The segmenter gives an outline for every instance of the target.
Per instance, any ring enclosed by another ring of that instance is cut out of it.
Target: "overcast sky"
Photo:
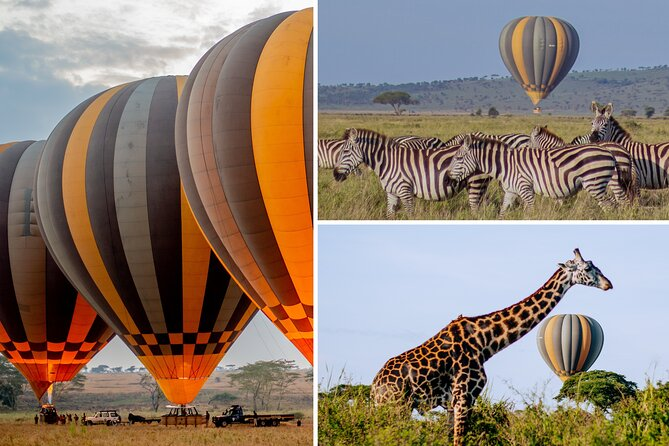
[[[320,0],[319,5],[319,84],[326,85],[345,83],[394,83],[442,80],[493,74],[508,75],[498,51],[499,34],[506,23],[515,18],[530,15],[555,16],[566,20],[574,26],[580,37],[580,54],[572,69],[583,69],[651,66],[667,64],[667,50],[666,20],[669,15],[669,3],[662,0],[645,0],[635,3],[624,0],[609,0],[604,2],[573,0],[516,0],[510,1],[488,0]]]
[[[193,66],[212,45],[245,24],[283,11],[302,9],[313,5],[311,0],[212,0],[192,1],[158,0],[0,0],[0,143],[28,139],[45,139],[57,123],[75,106],[93,94],[120,83],[153,76],[172,74],[189,74]],[[309,364],[301,355],[263,315],[257,315],[221,363],[242,365],[253,361],[284,358],[295,359],[302,368]],[[141,365],[119,339],[114,339],[89,365],[106,364],[112,366]]]
[[[0,142],[30,139],[45,139],[60,119],[79,103],[97,92],[120,83],[159,75],[188,74],[199,59],[213,44],[245,24],[283,11],[303,9],[314,4],[311,0],[205,0],[192,1],[158,0],[0,0]]]
[[[596,264],[614,285],[610,292],[578,285],[571,288],[551,314],[580,313],[593,317],[602,325],[605,337],[602,353],[592,368],[618,372],[643,386],[647,377],[669,381],[669,352],[666,345],[669,304],[667,289],[669,225],[547,225],[534,223],[519,225],[321,225],[319,229],[319,362],[318,379],[322,387],[347,382],[369,384],[386,360],[422,343],[459,315],[474,316],[501,309],[525,298],[545,283],[557,269],[557,263],[573,258],[573,249],[579,247],[583,256]],[[485,365],[489,389],[494,399],[505,398],[520,401],[513,388],[525,394],[546,384],[548,403],[559,391],[561,382],[543,361],[536,348],[536,329],[491,358]]]

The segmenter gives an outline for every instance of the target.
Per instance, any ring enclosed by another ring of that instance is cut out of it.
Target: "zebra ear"
[[[467,147],[471,146],[472,142],[472,138],[471,134],[466,134],[463,141],[463,145],[466,145]]]
[[[598,107],[597,102],[593,100],[591,104],[591,110],[592,112],[597,114],[599,111]]]
[[[535,136],[539,134],[542,128],[541,126],[537,125],[533,128],[533,129],[531,133],[532,136]]]
[[[347,128],[348,134],[348,139],[353,140],[357,139],[358,133],[357,129],[353,128],[349,128],[348,130]]]
[[[613,107],[612,103],[608,103],[606,107],[604,109],[604,115],[607,119],[611,117],[613,111]]]

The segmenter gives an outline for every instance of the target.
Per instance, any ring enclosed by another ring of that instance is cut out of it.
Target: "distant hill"
[[[428,113],[473,113],[480,107],[485,115],[492,105],[501,113],[529,113],[533,107],[531,102],[522,89],[511,77],[492,75],[452,80],[398,84],[366,84],[320,85],[318,91],[319,111],[347,110],[354,111],[390,111],[390,106],[373,104],[372,99],[385,90],[399,90],[409,92],[420,104],[406,107],[409,112]],[[665,65],[656,67],[643,67],[636,69],[599,70],[570,73],[541,105],[544,113],[565,114],[590,114],[590,101],[612,102],[617,113],[624,109],[635,109],[638,116],[643,116],[644,107],[651,106],[655,108],[656,116],[662,116],[669,106],[669,67]]]

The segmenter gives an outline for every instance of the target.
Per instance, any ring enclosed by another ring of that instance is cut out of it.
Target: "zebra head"
[[[605,107],[600,108],[594,100],[591,106],[591,109],[594,114],[594,118],[592,122],[591,137],[591,142],[600,141],[606,141],[610,140],[612,129],[611,120],[613,108],[612,104],[608,103]]]
[[[473,139],[468,133],[464,138],[459,148],[451,160],[449,167],[447,168],[446,175],[456,182],[462,181],[471,175],[476,169],[476,162],[471,149],[473,144]]]
[[[363,162],[363,157],[362,150],[358,141],[358,131],[354,128],[349,128],[345,130],[343,138],[344,144],[339,154],[333,173],[335,180],[340,182],[345,180],[351,172],[357,171],[358,166]]]
[[[613,287],[609,279],[605,277],[601,271],[591,261],[587,261],[583,259],[578,248],[574,250],[575,258],[559,265],[562,270],[568,274],[571,284],[579,284],[599,288],[603,290],[613,289]]]

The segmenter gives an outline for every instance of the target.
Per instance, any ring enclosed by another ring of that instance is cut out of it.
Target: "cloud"
[[[0,6],[4,8],[8,8],[14,9],[18,8],[33,9],[44,9],[49,8],[52,4],[52,0],[0,0]]]

